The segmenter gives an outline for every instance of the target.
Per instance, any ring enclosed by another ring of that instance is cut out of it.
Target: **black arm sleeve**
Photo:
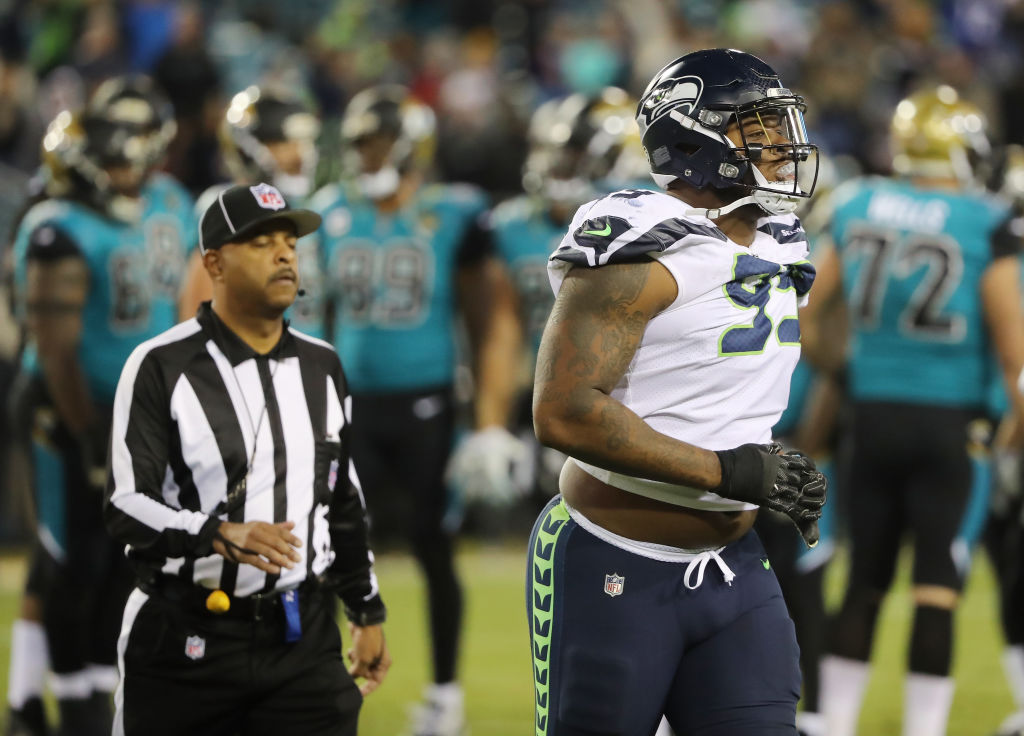
[[[162,488],[167,466],[171,432],[176,430],[170,414],[168,392],[157,358],[150,352],[141,357],[134,355],[129,358],[118,385],[114,406],[109,469],[104,508],[106,526],[113,539],[132,545],[133,551],[147,558],[180,557],[200,557],[210,554],[219,520],[202,512],[177,509],[166,504],[162,496]]]
[[[67,257],[82,257],[82,252],[78,245],[70,236],[57,226],[49,223],[45,223],[37,227],[30,233],[26,255],[27,260],[52,261]]]
[[[473,266],[478,264],[494,254],[495,250],[490,228],[486,223],[483,215],[473,220],[465,230],[456,253],[456,266],[460,268]]]
[[[376,576],[373,569],[373,555],[369,548],[367,515],[364,500],[355,469],[350,457],[351,437],[351,418],[347,417],[341,432],[340,452],[336,458],[336,481],[330,501],[329,526],[332,548],[336,557],[327,572],[328,585],[334,589],[343,602],[347,618],[355,624],[362,626],[382,623],[386,617],[386,609],[379,592]],[[334,377],[338,395],[344,405],[347,393],[340,365]]]
[[[1024,248],[1024,215],[1010,216],[1000,224],[993,232],[990,239],[992,261],[1003,257],[1019,255]]]

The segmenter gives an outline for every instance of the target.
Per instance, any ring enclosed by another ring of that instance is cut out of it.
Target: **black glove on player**
[[[774,444],[767,445],[748,444],[729,450],[716,452],[722,468],[722,481],[718,487],[710,489],[724,497],[755,504],[783,513],[794,522],[808,547],[816,546],[819,538],[818,523],[826,495],[826,480],[809,457],[800,453],[780,454],[781,446]]]

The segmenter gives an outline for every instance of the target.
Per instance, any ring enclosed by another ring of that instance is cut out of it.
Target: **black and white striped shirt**
[[[365,504],[349,454],[350,403],[340,362],[332,346],[286,327],[278,346],[261,356],[234,334],[205,303],[195,317],[140,345],[127,360],[118,385],[114,406],[110,469],[105,508],[108,529],[115,538],[128,544],[130,557],[158,575],[173,576],[209,589],[219,588],[235,596],[289,589],[315,577],[337,590],[351,619],[364,624],[381,622],[385,616],[367,543]],[[303,562],[276,577],[249,565],[231,563],[211,550],[218,523],[225,521],[294,521]]]

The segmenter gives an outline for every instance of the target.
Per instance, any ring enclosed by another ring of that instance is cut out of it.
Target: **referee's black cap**
[[[202,215],[199,230],[199,251],[204,254],[207,250],[216,249],[228,243],[244,241],[250,232],[269,221],[282,220],[290,222],[295,226],[297,238],[313,232],[320,226],[321,217],[313,211],[302,209],[292,209],[277,188],[265,183],[233,186],[221,192]]]

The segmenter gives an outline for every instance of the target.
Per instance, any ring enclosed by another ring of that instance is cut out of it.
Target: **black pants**
[[[952,548],[966,509],[974,473],[968,451],[969,425],[979,414],[969,409],[875,402],[857,402],[852,411],[853,450],[847,477],[840,485],[849,492],[851,558],[850,587],[866,587],[875,591],[887,591],[893,580],[901,541],[908,530],[913,536],[913,563],[912,580],[915,585],[935,585],[960,590],[964,581],[953,557]]]
[[[12,413],[31,436],[32,479],[39,525],[39,542],[33,550],[27,591],[41,597],[52,671],[59,676],[78,674],[93,664],[111,667],[115,664],[115,647],[125,600],[132,587],[132,573],[124,554],[124,546],[108,537],[102,518],[102,490],[89,481],[89,465],[100,464],[95,453],[106,453],[107,436],[98,432],[93,448],[82,447],[71,430],[59,421],[41,377],[20,374],[12,391]],[[101,415],[109,417],[113,409],[100,408]]]
[[[362,698],[342,659],[340,634],[331,604],[316,596],[302,607],[302,636],[296,643],[285,643],[283,614],[278,608],[258,621],[185,609],[184,604],[135,590],[129,598],[118,648],[121,683],[115,696],[116,710],[114,736],[279,736],[286,733],[307,736],[355,736]]]
[[[455,680],[462,615],[462,593],[454,565],[454,526],[446,516],[449,506],[444,474],[451,449],[454,426],[453,397],[449,386],[431,390],[409,393],[353,395],[352,457],[363,488],[370,520],[370,536],[375,549],[400,539],[410,546],[426,578],[430,621],[434,682],[443,683]]]

